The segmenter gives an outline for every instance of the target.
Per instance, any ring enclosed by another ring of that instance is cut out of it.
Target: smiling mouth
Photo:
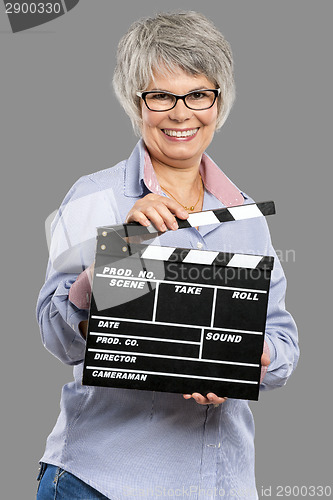
[[[162,129],[162,132],[166,135],[171,137],[184,138],[192,136],[196,134],[199,129],[200,128],[196,128],[194,129],[186,130],[184,131],[168,129]]]

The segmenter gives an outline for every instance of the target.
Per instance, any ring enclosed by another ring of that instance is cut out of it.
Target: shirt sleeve
[[[80,363],[84,359],[85,341],[79,330],[79,323],[88,318],[88,309],[82,307],[82,303],[72,303],[69,299],[69,292],[73,284],[84,270],[94,262],[97,227],[107,225],[120,224],[112,189],[102,190],[90,177],[84,176],[76,182],[65,198],[51,226],[51,241],[49,251],[49,258],[45,282],[39,294],[36,313],[44,346],[53,354],[64,363],[72,365]]]
[[[285,307],[286,279],[280,262],[270,242],[270,247],[268,255],[274,255],[274,266],[272,270],[267,313],[265,337],[266,346],[266,353],[269,348],[270,363],[260,386],[260,390],[269,390],[285,385],[288,379],[295,368],[299,358],[298,335],[296,325],[291,315]]]

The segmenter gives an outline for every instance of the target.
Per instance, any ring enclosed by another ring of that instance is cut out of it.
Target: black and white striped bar
[[[270,201],[264,202],[243,205],[209,211],[198,212],[189,215],[188,219],[182,222],[181,227],[193,227],[213,224],[217,224],[224,222],[249,219],[253,218],[262,217],[275,214],[275,206],[273,201]]]
[[[165,261],[172,261],[172,262],[208,265],[216,265],[235,268],[260,269],[272,270],[275,258],[268,256],[262,256],[262,255],[230,253],[211,251],[181,249],[170,247],[162,247],[155,245],[148,245],[141,253],[141,258]]]

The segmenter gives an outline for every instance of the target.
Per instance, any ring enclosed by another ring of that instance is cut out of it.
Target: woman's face
[[[216,126],[217,112],[217,102],[209,109],[198,111],[187,108],[182,100],[178,100],[177,105],[169,111],[158,112],[150,111],[142,100],[142,136],[153,162],[179,168],[191,168],[196,167],[200,164],[201,156],[212,140]],[[181,70],[167,75],[156,74],[146,90],[160,90],[182,95],[194,90],[207,89],[212,89],[216,86],[203,75],[193,76]],[[167,135],[171,131],[180,132],[189,131],[194,133],[183,138]]]

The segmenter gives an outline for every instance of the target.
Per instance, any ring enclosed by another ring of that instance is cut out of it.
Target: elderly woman
[[[74,381],[63,387],[60,416],[50,436],[41,463],[38,499],[107,498],[111,499],[176,497],[187,498],[257,498],[254,471],[254,426],[247,400],[226,399],[224,394],[182,394],[82,386],[81,382],[90,295],[90,276],[94,261],[96,227],[134,221],[144,225],[152,224],[163,233],[158,244],[199,249],[275,255],[264,218],[178,230],[176,218],[186,219],[191,212],[252,203],[251,199],[234,185],[205,153],[215,133],[226,120],[234,99],[233,63],[230,46],[213,24],[202,15],[194,12],[160,14],[134,23],[120,42],[114,80],[116,94],[141,138],[128,159],[111,168],[82,177],[69,191],[53,223],[51,251],[46,280],[38,300],[37,313],[44,345],[63,362],[74,366]],[[285,280],[280,263],[276,258],[271,280],[261,383],[262,390],[283,386],[298,361],[297,333],[294,322],[284,306]]]

